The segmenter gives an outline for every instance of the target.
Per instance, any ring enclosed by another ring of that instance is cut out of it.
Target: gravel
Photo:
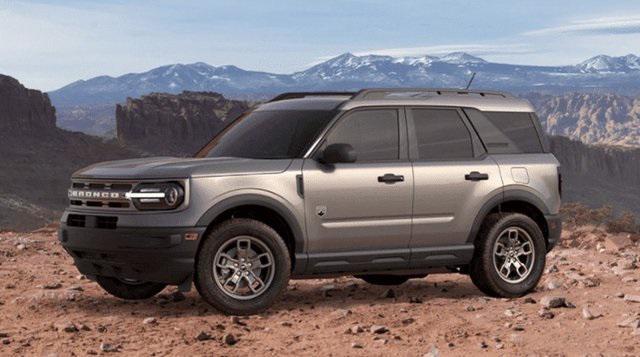
[[[239,341],[237,337],[234,335],[230,333],[228,333],[223,336],[223,342],[227,345],[231,346],[236,344]]]
[[[372,325],[370,328],[370,332],[374,334],[382,334],[388,332],[389,330],[386,326],[382,325]]]
[[[628,294],[624,296],[623,300],[629,302],[640,303],[640,295],[628,295]]]
[[[101,343],[99,347],[102,352],[108,352],[106,353],[113,352],[118,352],[120,348],[119,346],[111,343],[103,343],[105,342]]]
[[[567,307],[568,305],[565,297],[557,296],[545,296],[540,300],[540,305],[541,303],[542,307],[547,309],[558,308]]]

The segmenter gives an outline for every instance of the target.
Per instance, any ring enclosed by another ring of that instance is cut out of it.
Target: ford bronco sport
[[[74,173],[68,195],[70,204],[62,217],[59,239],[81,273],[94,280],[109,293],[123,299],[149,299],[169,284],[187,292],[193,283],[204,300],[227,314],[252,314],[268,308],[286,288],[289,279],[352,275],[372,284],[393,285],[441,271],[468,274],[475,285],[488,296],[519,297],[535,287],[544,269],[546,253],[557,243],[562,228],[559,213],[561,186],[559,163],[551,153],[532,106],[524,100],[501,92],[427,89],[369,89],[354,93],[285,93],[234,120],[192,158],[158,157],[100,163]]]

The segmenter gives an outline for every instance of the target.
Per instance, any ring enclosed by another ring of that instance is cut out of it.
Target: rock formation
[[[70,176],[75,170],[96,162],[131,157],[132,153],[113,142],[109,143],[81,133],[72,133],[56,127],[55,109],[51,106],[48,96],[36,90],[27,89],[16,80],[8,76],[0,75],[0,230],[15,229],[19,230],[37,228],[50,221],[59,219],[62,210],[67,204],[66,193],[70,183]]]
[[[186,91],[177,95],[161,93],[155,93],[136,99],[128,98],[125,105],[116,106],[117,134],[118,140],[124,145],[144,153],[152,153],[158,155],[187,156],[192,155],[203,146],[218,132],[222,129],[226,122],[235,118],[249,108],[246,102],[227,99],[220,94],[211,92],[190,92]]]
[[[563,137],[553,136],[549,138],[552,152],[561,163],[564,180],[564,192],[563,201],[568,202],[573,201],[582,202],[594,207],[605,205],[612,205],[616,211],[629,210],[640,216],[640,149],[623,149],[611,147],[602,147],[589,145]]]
[[[55,129],[56,125],[55,110],[51,105],[48,95],[36,90],[24,88],[16,79],[0,74],[0,131],[16,133],[17,132],[24,133],[29,130],[31,135],[36,135],[40,132]]]
[[[543,125],[549,134],[564,136],[590,144],[610,145],[632,147],[640,147],[640,99],[613,94],[599,94],[571,93],[560,95],[548,95],[535,93],[523,96],[533,104]]]

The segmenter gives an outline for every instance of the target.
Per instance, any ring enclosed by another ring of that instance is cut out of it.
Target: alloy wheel
[[[535,253],[533,240],[529,234],[523,229],[519,227],[509,227],[502,231],[494,243],[493,256],[494,267],[500,278],[509,283],[515,284],[524,281],[531,273],[535,258]]]
[[[249,236],[238,236],[227,241],[217,250],[213,263],[213,276],[218,287],[227,295],[235,299],[246,300],[256,298],[267,290],[271,284],[275,275],[274,258],[271,249],[257,238]]]

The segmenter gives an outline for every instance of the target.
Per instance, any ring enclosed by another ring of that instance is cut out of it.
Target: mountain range
[[[75,105],[100,104],[123,101],[128,97],[136,97],[153,92],[179,93],[186,90],[195,91],[215,91],[231,97],[263,96],[291,90],[306,90],[337,89],[352,90],[366,87],[389,86],[464,87],[473,72],[478,73],[473,86],[514,91],[529,91],[533,89],[553,91],[580,91],[586,89],[601,89],[610,92],[634,95],[640,93],[640,57],[631,54],[620,57],[602,55],[596,56],[576,65],[560,66],[539,66],[493,63],[463,52],[455,52],[444,56],[396,57],[377,55],[357,55],[346,53],[313,66],[303,71],[290,74],[278,74],[245,70],[232,65],[212,66],[201,62],[190,64],[176,64],[159,67],[143,73],[131,73],[117,77],[101,76],[86,80],[80,80],[48,93],[55,105]]]
[[[185,91],[214,91],[231,98],[257,100],[264,99],[285,91],[334,90],[355,90],[367,87],[465,87],[474,71],[473,88],[507,90],[518,94],[532,92],[559,94],[568,92],[609,93],[628,96],[640,95],[640,57],[631,54],[619,57],[599,55],[575,65],[557,66],[537,66],[494,63],[460,51],[441,56],[397,57],[377,55],[357,55],[346,53],[292,74],[279,74],[245,70],[232,65],[212,66],[201,62],[190,64],[176,64],[159,67],[142,73],[130,73],[117,77],[101,76],[86,80],[80,80],[48,93],[57,110],[59,127],[101,135],[115,132],[115,104],[124,102],[129,97],[139,97],[153,92],[172,93],[176,94]]]

